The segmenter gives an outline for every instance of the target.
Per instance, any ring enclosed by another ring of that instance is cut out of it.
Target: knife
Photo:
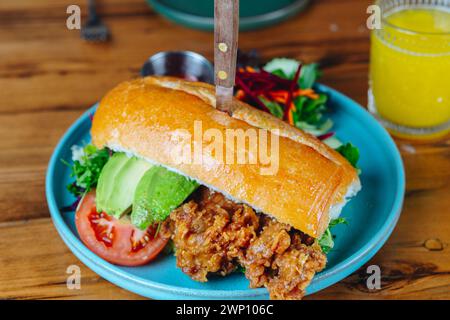
[[[239,17],[239,0],[214,0],[214,56],[215,74],[216,96],[216,108],[231,115],[233,110],[232,109],[233,89],[235,81],[238,39]]]

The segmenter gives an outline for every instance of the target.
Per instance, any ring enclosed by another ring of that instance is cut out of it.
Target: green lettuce
[[[337,225],[341,224],[345,224],[348,225],[347,219],[343,218],[338,218],[330,221],[329,225],[327,229],[320,239],[318,240],[318,244],[321,246],[323,253],[327,254],[333,249],[335,236],[331,233],[331,229]]]
[[[360,155],[359,153],[359,149],[355,146],[350,143],[346,143],[346,144],[340,146],[335,150],[337,151],[348,160],[353,167],[357,168],[357,163],[359,160]]]
[[[71,164],[64,160],[61,161],[71,168],[71,177],[75,177],[75,182],[71,183],[67,186],[68,191],[77,197],[89,191],[93,188],[96,187],[101,170],[110,157],[110,152],[106,149],[98,149],[94,146],[90,144],[83,147],[77,146],[72,146],[72,157],[73,163]]]
[[[298,68],[301,62],[294,59],[284,58],[275,58],[268,62],[263,68],[266,71],[285,79],[293,79]],[[312,88],[314,84],[321,75],[318,64],[316,63],[309,64],[303,64],[301,72],[298,82],[300,88],[305,89]]]

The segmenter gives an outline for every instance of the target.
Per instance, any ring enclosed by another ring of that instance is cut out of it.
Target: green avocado
[[[100,174],[96,194],[96,204],[98,212],[104,212],[119,219],[131,206],[137,185],[144,173],[150,169],[152,165],[145,161],[134,157],[129,157],[124,153],[115,153],[106,164]]]
[[[96,207],[98,212],[106,212],[106,204],[110,194],[113,188],[115,175],[119,172],[123,165],[127,162],[128,158],[125,154],[119,153],[114,153],[111,157],[107,162],[102,169],[100,173],[96,190]]]
[[[134,195],[131,217],[132,224],[139,228],[144,230],[150,225],[154,223],[163,221],[167,218],[171,211],[178,207],[200,184],[181,175],[168,170],[160,166],[155,166],[146,172],[139,182]]]

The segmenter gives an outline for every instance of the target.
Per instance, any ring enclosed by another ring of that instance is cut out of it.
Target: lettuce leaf
[[[263,68],[265,71],[269,72],[286,79],[293,79],[296,72],[300,63],[299,61],[293,59],[283,58],[274,58],[266,64]]]
[[[97,185],[99,176],[102,169],[110,157],[110,152],[106,149],[99,150],[94,146],[89,144],[83,147],[77,146],[72,146],[72,157],[73,163],[71,164],[64,160],[61,160],[71,168],[71,177],[75,177],[75,181],[67,186],[68,191],[72,193],[76,197],[77,197],[89,191]]]
[[[359,149],[355,146],[350,143],[345,143],[347,144],[342,145],[335,150],[339,152],[339,153],[347,159],[353,167],[358,168],[357,165],[360,156],[359,151]]]
[[[280,119],[282,119],[284,114],[283,107],[278,103],[274,101],[270,101],[266,99],[262,96],[259,97],[259,98],[264,105],[268,108],[271,114]]]
[[[275,58],[268,62],[263,68],[266,71],[274,74],[282,78],[287,79],[293,79],[297,70],[299,65],[301,62],[294,59],[284,58]],[[304,64],[302,68],[298,83],[299,83],[300,88],[305,89],[312,88],[314,84],[320,76],[321,72],[319,71],[319,67],[317,63],[310,64]]]
[[[338,218],[330,221],[329,225],[325,232],[322,236],[318,241],[318,243],[321,247],[324,254],[327,254],[333,249],[335,236],[331,233],[331,229],[337,225],[341,224],[345,224],[348,225],[347,219],[343,218]]]
[[[312,88],[314,84],[320,76],[321,74],[319,70],[319,67],[317,63],[313,63],[311,64],[306,64],[302,66],[301,75],[299,79],[299,84],[300,88],[305,89]]]
[[[317,99],[310,99],[304,96],[297,97],[294,101],[296,107],[296,111],[294,113],[294,122],[296,126],[302,128],[297,124],[300,122],[304,122],[311,125],[314,125],[315,129],[319,128],[323,123],[323,116],[327,109],[326,104],[328,97],[324,94],[321,93]]]

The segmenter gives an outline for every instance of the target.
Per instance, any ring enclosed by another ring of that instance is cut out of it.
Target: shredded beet
[[[280,104],[283,109],[284,119],[288,119],[291,108],[289,108],[294,98],[294,93],[299,89],[298,80],[300,76],[301,68],[300,64],[293,79],[285,79],[262,69],[256,70],[251,67],[239,68],[236,77],[236,86],[238,90],[238,98],[262,110],[270,113],[270,111],[265,104],[261,101],[260,97],[263,97],[269,101],[274,101]]]
[[[287,118],[289,117],[289,111],[290,113],[292,100],[294,90],[298,87],[298,81],[300,74],[302,66],[300,63],[297,69],[293,80],[291,84],[288,92],[288,96],[286,104],[285,112],[284,117]]]
[[[237,77],[236,79],[236,83],[240,89],[241,88],[244,91],[245,95],[245,97],[247,97],[262,110],[267,111],[265,112],[270,112],[268,109],[260,99],[252,91],[241,79]]]
[[[288,90],[295,81],[284,79],[263,70],[250,72],[245,70],[239,70],[237,73],[236,78],[239,82],[243,82],[253,93],[267,94],[269,91],[276,90]]]
[[[329,132],[327,133],[326,133],[317,137],[320,140],[325,140],[333,136],[334,136],[335,133],[333,132]]]

